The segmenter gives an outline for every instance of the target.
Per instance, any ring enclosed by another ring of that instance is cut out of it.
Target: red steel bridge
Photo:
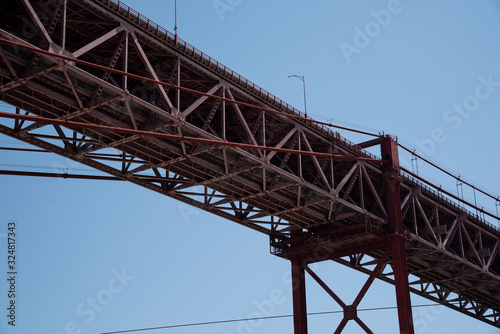
[[[488,222],[500,218],[475,204],[469,203],[399,165],[398,149],[405,149],[391,136],[374,134],[365,142],[355,144],[342,137],[327,124],[315,121],[117,0],[1,0],[0,5],[0,100],[13,106],[13,110],[0,112],[0,133],[84,164],[120,179],[134,183],[268,235],[272,253],[292,262],[294,325],[296,334],[307,334],[305,278],[310,275],[344,310],[344,318],[335,333],[340,333],[348,321],[355,321],[367,334],[372,332],[357,314],[357,307],[373,280],[380,279],[395,285],[401,333],[413,333],[410,292],[500,328],[500,268],[499,249],[500,231]],[[368,280],[352,303],[346,303],[309,268],[309,263],[332,260],[368,274]],[[367,148],[380,150],[380,158],[368,152]]]

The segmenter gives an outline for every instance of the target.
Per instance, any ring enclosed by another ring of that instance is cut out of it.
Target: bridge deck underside
[[[353,160],[297,154],[289,150],[327,153],[357,158],[375,158],[336,133],[303,119],[296,119],[297,111],[191,47],[126,10],[104,0],[69,1],[64,25],[62,1],[55,1],[48,7],[37,1],[23,0],[5,3],[0,13],[0,37],[56,52],[60,52],[64,30],[66,43],[63,53],[82,60],[223,98],[208,97],[72,62],[60,61],[53,57],[37,55],[20,47],[0,45],[0,99],[16,107],[16,113],[113,127],[271,147],[278,151],[230,147],[134,134],[124,134],[117,130],[68,127],[41,122],[5,121],[0,125],[0,132],[184,202],[279,239],[275,254],[285,257],[297,256],[289,253],[291,248],[303,255],[311,252],[312,248],[283,247],[296,231],[308,233],[312,240],[328,235],[331,255],[336,253],[335,261],[369,273],[369,265],[360,260],[367,254],[378,259],[384,251],[372,249],[383,247],[389,234],[386,224],[384,179],[381,162]],[[411,283],[412,291],[496,326],[500,327],[500,288],[499,231],[477,217],[408,177],[403,177],[401,199],[405,231],[401,231],[409,240],[406,248],[410,273],[416,278]],[[352,236],[347,237],[333,245],[332,240],[346,229]],[[382,272],[378,277],[391,283],[391,274]],[[359,252],[361,244],[372,244],[374,248]],[[355,226],[376,227],[359,231]],[[263,109],[250,107],[241,103],[256,105]]]

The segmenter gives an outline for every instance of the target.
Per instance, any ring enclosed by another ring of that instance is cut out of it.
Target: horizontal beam
[[[88,175],[77,174],[59,173],[52,173],[34,172],[20,171],[0,170],[0,175],[24,176],[41,177],[57,178],[72,179],[97,180],[110,181],[126,181],[117,177],[110,176]]]
[[[382,138],[377,138],[370,140],[369,140],[355,145],[364,149],[370,147],[375,146],[381,144],[382,140]]]
[[[337,159],[345,161],[361,161],[386,163],[386,161],[378,159],[363,157],[350,156],[308,151],[296,150],[240,143],[194,137],[188,137],[181,135],[177,135],[124,128],[92,124],[65,120],[47,118],[38,116],[15,114],[4,112],[0,112],[0,117],[12,119],[16,119],[63,126],[69,128],[89,129],[142,136],[147,137],[151,137],[182,141],[193,142],[221,147],[229,147],[267,151],[275,151],[283,153],[287,153]]]
[[[316,124],[341,129],[366,135],[381,138],[381,135],[353,129],[336,125],[329,123],[315,120],[310,118],[306,118],[302,116],[285,112],[277,111],[277,110],[240,101],[237,101],[219,96],[213,95],[195,90],[145,77],[96,64],[71,57],[55,53],[38,48],[13,41],[4,38],[0,38],[0,43],[15,46],[26,49],[35,53],[40,54],[67,61],[72,63],[76,63],[123,76],[139,80],[180,90],[191,93],[196,95],[205,96],[227,102],[251,108],[265,111],[285,116],[291,118],[298,119],[304,122]]]

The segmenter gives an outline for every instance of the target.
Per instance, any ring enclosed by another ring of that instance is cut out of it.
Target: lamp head
[[[303,81],[304,81],[304,76],[296,75],[289,75],[288,78],[295,77]]]

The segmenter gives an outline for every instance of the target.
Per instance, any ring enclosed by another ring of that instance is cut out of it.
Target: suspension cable
[[[408,152],[423,160],[425,162],[444,173],[462,182],[473,189],[476,190],[492,199],[497,200],[499,196],[495,196],[487,192],[460,178],[460,175],[456,175],[450,172],[434,163],[427,159],[416,153],[415,150],[411,150],[403,145],[399,143],[398,142],[398,146],[402,148]]]
[[[470,203],[463,199],[445,190],[440,186],[438,186],[427,180],[413,173],[407,169],[403,167],[400,166],[400,169],[407,174],[412,177],[426,184],[444,194],[456,200],[465,204],[471,208],[475,209],[477,211],[487,215],[495,219],[500,220],[500,217],[481,208],[471,203]]]

